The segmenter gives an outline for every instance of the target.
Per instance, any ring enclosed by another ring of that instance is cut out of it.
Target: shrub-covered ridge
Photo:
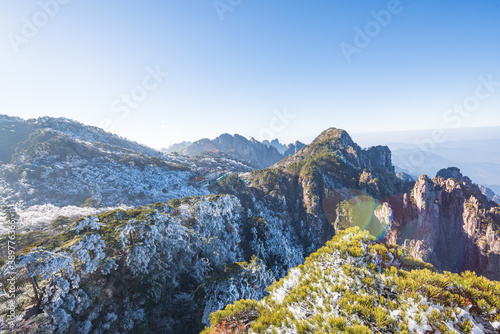
[[[377,243],[366,231],[362,232],[356,227],[340,232],[324,247],[309,256],[304,264],[290,270],[288,275],[268,288],[270,295],[260,301],[250,300],[241,300],[211,315],[212,327],[205,329],[204,333],[388,333],[498,333],[500,329],[500,283],[466,272],[460,275],[447,272],[439,273],[430,265],[410,257],[399,247]]]

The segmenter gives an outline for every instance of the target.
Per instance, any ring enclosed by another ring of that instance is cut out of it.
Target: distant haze
[[[500,193],[500,127],[484,127],[480,128],[462,128],[437,130],[403,131],[372,133],[355,133],[351,135],[361,146],[384,145],[389,146],[392,152],[393,162],[400,170],[406,172],[415,177],[421,174],[426,174],[432,177],[442,168],[453,166],[460,168],[464,174],[470,176],[474,182],[490,187],[495,193]]]
[[[173,0],[141,2],[137,1],[29,1],[1,1],[0,6],[0,32],[3,37],[0,47],[0,110],[4,113],[25,118],[44,116],[65,117],[102,128],[158,149],[178,142],[217,137],[224,132],[262,139],[279,138],[282,142],[309,141],[326,128],[335,127],[354,132],[408,131],[426,128],[500,126],[500,44],[497,39],[500,28],[500,7],[497,0],[431,1],[387,0],[365,1],[213,1]]]

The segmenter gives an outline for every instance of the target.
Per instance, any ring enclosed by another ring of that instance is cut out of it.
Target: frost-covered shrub
[[[143,308],[139,308],[135,306],[133,308],[126,310],[120,323],[120,327],[126,332],[132,330],[135,326],[143,321],[145,316],[145,312]]]
[[[288,226],[283,213],[266,209],[262,203],[254,202],[251,209],[245,210],[237,197],[232,195],[219,195],[184,198],[174,206],[167,204],[157,204],[132,210],[112,212],[96,216],[85,217],[55,237],[60,247],[51,252],[36,248],[22,261],[36,269],[36,278],[46,277],[41,295],[43,309],[57,330],[56,318],[67,314],[72,317],[70,331],[105,333],[109,331],[128,332],[138,330],[165,332],[179,332],[181,324],[189,323],[190,331],[199,329],[198,308],[203,305],[203,320],[207,321],[211,312],[224,308],[229,303],[242,298],[263,298],[266,294],[266,288],[289,268],[301,262],[302,249],[292,228]],[[242,261],[253,254],[261,256],[262,260]],[[107,313],[116,315],[118,319],[106,318]],[[112,307],[107,305],[108,299],[117,304]],[[197,295],[204,295],[203,301],[198,300]],[[195,290],[201,283],[201,287],[195,294]]]
[[[205,305],[203,315],[202,322],[209,326],[210,314],[214,312],[222,309],[227,305],[241,299],[261,299],[267,295],[266,289],[274,282],[274,278],[271,272],[268,271],[262,261],[254,257],[249,263],[244,262],[227,265],[223,277],[215,281],[206,282],[203,286],[205,291]]]
[[[60,276],[55,276],[46,287],[43,295],[42,302],[42,307],[46,310],[52,313],[56,311],[64,302],[64,299],[69,292],[71,288],[71,283],[66,279]]]
[[[113,258],[110,258],[103,260],[101,264],[101,271],[104,275],[108,275],[111,271],[117,269],[118,266]]]
[[[106,248],[105,244],[100,235],[92,233],[85,235],[85,236],[76,246],[72,247],[72,251],[75,257],[82,265],[82,274],[84,275],[95,272],[105,257],[104,249]]]
[[[163,253],[159,251],[158,247],[163,251],[168,250],[172,247],[176,247],[172,244],[167,246],[168,235],[166,235],[165,221],[163,219],[152,223],[148,221],[139,221],[132,219],[127,222],[124,226],[119,229],[120,233],[120,239],[123,247],[127,254],[126,263],[132,270],[134,275],[147,274],[157,266],[161,262],[159,254]],[[168,251],[166,255],[168,259]],[[150,263],[152,266],[150,269]]]
[[[51,315],[52,319],[52,323],[57,326],[57,333],[65,333],[66,331],[69,327],[71,323],[72,319],[71,315],[64,310],[62,309],[55,309],[53,313]]]
[[[34,231],[46,231],[51,229],[51,223],[59,217],[67,217],[71,221],[90,215],[97,215],[107,211],[118,209],[126,210],[132,207],[121,205],[96,209],[70,205],[66,206],[59,206],[51,204],[36,205],[25,207],[19,205],[20,203],[16,201],[16,211],[19,215],[19,220],[17,225],[16,225],[18,233],[26,233]],[[0,224],[0,236],[8,232],[5,224]],[[0,207],[2,206],[1,189],[2,180],[0,178]]]
[[[93,230],[99,230],[104,224],[99,223],[99,219],[94,216],[90,216],[92,217],[86,217],[79,222],[75,228],[76,233],[80,233],[83,229],[88,231]]]
[[[276,278],[283,277],[289,269],[301,264],[304,258],[304,251],[302,246],[299,242],[295,232],[288,222],[285,216],[283,218],[279,212],[273,212],[257,201],[256,206],[258,211],[253,217],[253,227],[250,229],[251,235],[250,245],[253,252],[258,258],[262,259],[267,266],[273,273]]]
[[[500,315],[498,311],[498,296],[500,292],[500,283],[466,272],[460,275],[447,272],[439,273],[434,270],[420,269],[407,261],[406,256],[398,246],[378,244],[367,232],[361,232],[357,227],[340,232],[322,248],[308,257],[303,265],[291,270],[287,276],[269,287],[270,295],[259,301],[251,300],[241,300],[212,315],[212,326],[206,329],[203,334],[231,332],[231,328],[243,328],[252,333],[370,333],[374,332],[389,333],[497,333],[500,326]]]
[[[243,210],[239,201],[236,197],[228,195],[223,195],[214,197],[204,197],[191,208],[190,213],[196,221],[191,228],[196,232],[207,259],[209,259],[211,264],[215,267],[223,266],[224,264],[234,262],[242,258],[242,254],[240,244],[241,240],[240,235],[240,226]]]

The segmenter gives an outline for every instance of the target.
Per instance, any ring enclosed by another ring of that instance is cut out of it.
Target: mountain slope
[[[64,119],[40,118],[41,119],[25,121],[26,127],[31,130],[27,140],[17,143],[9,164],[0,165],[0,181],[1,205],[16,205],[25,207],[35,205],[52,204],[60,206],[74,205],[79,206],[91,200],[93,206],[111,206],[121,204],[136,205],[170,199],[188,195],[203,194],[203,191],[191,187],[186,183],[191,176],[190,167],[162,155],[154,150],[107,133],[100,129],[86,126],[79,123]],[[10,137],[11,147],[15,142],[15,138]]]
[[[389,148],[385,147],[375,147],[365,150],[356,145],[345,131],[333,128],[323,132],[311,144],[306,146],[294,155],[286,158],[271,168],[252,172],[250,179],[250,184],[262,196],[266,196],[282,202],[290,216],[291,223],[303,240],[307,240],[308,250],[313,251],[322,245],[334,235],[335,231],[334,224],[338,216],[337,208],[339,204],[346,200],[365,194],[369,194],[379,200],[403,191],[405,184],[396,177],[391,161]]]
[[[189,197],[130,210],[116,210],[80,219],[73,223],[57,226],[55,236],[42,233],[38,236],[20,234],[17,238],[17,247],[21,247],[15,266],[5,265],[0,273],[1,287],[8,287],[9,272],[17,273],[17,324],[25,329],[21,333],[32,333],[45,328],[45,332],[78,333],[146,332],[179,333],[197,333],[208,321],[209,314],[240,298],[263,298],[267,287],[277,278],[284,276],[288,269],[300,264],[303,259],[302,247],[279,213],[253,203],[252,209],[243,206],[239,199],[230,195],[212,195],[201,197]],[[1,249],[0,256],[7,259],[7,249]],[[0,300],[5,300],[5,293],[0,289]],[[0,320],[0,330],[5,328],[6,322]],[[0,314],[5,317],[7,309],[1,309]],[[6,245],[7,235],[1,243]],[[36,298],[35,289],[40,297]]]
[[[305,264],[291,270],[287,277],[269,287],[270,295],[260,301],[242,300],[211,316],[212,327],[206,329],[203,334],[256,333],[440,333],[497,333],[500,328],[500,284],[477,276],[469,272],[459,275],[449,273],[439,274],[426,264],[405,256],[401,248],[374,243],[374,239],[356,229],[351,229],[341,232],[325,246],[307,258]]]
[[[166,154],[106,132],[98,128],[84,125],[68,119],[43,117],[38,119],[23,120],[15,117],[0,116],[0,137],[3,141],[0,150],[0,192],[0,207],[6,205],[16,206],[21,218],[18,225],[19,231],[31,231],[48,227],[51,221],[61,215],[69,216],[73,219],[91,213],[100,213],[116,207],[144,205],[189,196],[210,194],[208,189],[189,182],[196,174],[214,170],[233,172],[252,171],[251,167],[228,156],[221,157],[204,155],[193,159]],[[45,219],[37,215],[39,211],[44,212]],[[0,234],[4,232],[4,227],[0,226]],[[93,211],[88,208],[98,209]]]

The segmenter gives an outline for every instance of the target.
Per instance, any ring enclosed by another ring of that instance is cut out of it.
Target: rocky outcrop
[[[264,168],[272,165],[281,160],[283,157],[274,146],[268,146],[252,138],[250,140],[237,134],[233,135],[227,134],[223,134],[213,140],[207,139],[202,139],[186,146],[178,145],[174,145],[175,147],[169,150],[176,148],[181,149],[178,153],[189,156],[194,156],[206,152],[221,152],[229,154],[250,164],[256,168]]]
[[[276,138],[270,141],[268,140],[263,140],[262,143],[269,147],[272,146],[276,148],[280,154],[284,154],[287,147],[285,144],[280,143],[278,139]]]
[[[393,174],[394,172],[394,167],[392,163],[391,153],[390,149],[386,146],[373,146],[364,151],[364,152],[368,159],[371,165],[371,168],[377,171],[387,172]]]
[[[197,141],[193,143],[189,142],[184,142],[173,145],[167,148],[161,150],[166,153],[174,153],[174,152],[192,157],[207,152],[218,152],[228,154],[238,159],[243,160],[251,165],[255,168],[266,168],[273,165],[286,157],[294,154],[300,151],[306,145],[298,141],[287,146],[280,143],[277,138],[271,141],[265,140],[261,142],[253,138],[248,139],[238,134],[233,135],[223,134],[212,140],[206,138]]]
[[[400,172],[396,173],[396,175],[398,178],[404,182],[409,182],[414,181],[413,177],[410,175],[404,172]]]
[[[365,168],[371,170],[382,173],[394,175],[394,168],[391,159],[391,150],[386,146],[377,146],[366,149],[363,149],[353,141],[349,134],[345,130],[333,128],[330,128],[321,133],[311,144],[306,146],[301,149],[298,155],[291,160],[287,160],[288,163],[302,159],[305,157],[312,157],[324,154],[333,153],[345,163],[357,169],[361,169]]]
[[[284,155],[285,157],[296,154],[297,153],[306,145],[300,142],[301,141],[296,141],[296,142],[287,146],[284,152]]]
[[[456,272],[471,270],[492,279],[500,280],[500,207],[483,195],[477,186],[468,177],[461,175],[459,168],[448,168],[438,172],[436,178],[430,179],[424,175],[419,178],[410,194],[399,195],[389,201],[395,213],[391,230],[386,237],[391,241],[405,246],[413,256],[431,262],[439,269]]]

